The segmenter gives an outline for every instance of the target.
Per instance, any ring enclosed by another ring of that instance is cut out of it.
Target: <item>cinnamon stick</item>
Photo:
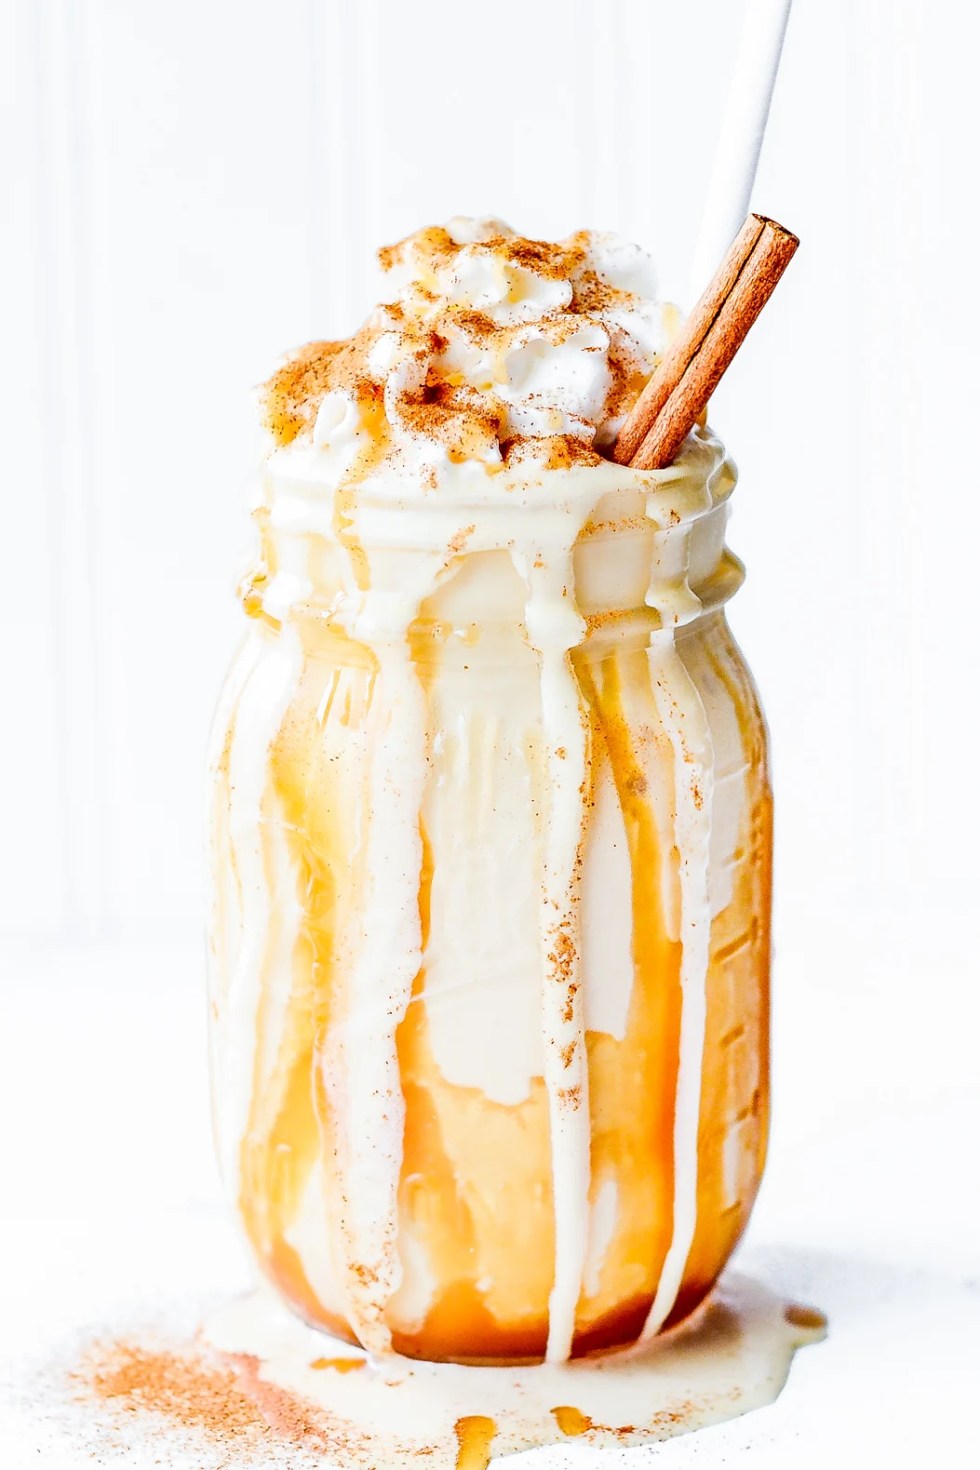
[[[617,462],[645,469],[669,465],[704,408],[800,244],[798,238],[776,222],[760,215],[749,216],[715,275],[648,382],[619,433],[612,454]]]

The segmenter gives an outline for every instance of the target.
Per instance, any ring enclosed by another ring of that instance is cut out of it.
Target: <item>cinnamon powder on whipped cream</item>
[[[466,462],[490,473],[521,463],[554,470],[599,463],[669,341],[675,312],[655,299],[651,264],[641,250],[611,236],[582,231],[556,243],[520,236],[498,220],[460,220],[421,230],[378,252],[384,278],[381,302],[349,341],[313,342],[289,357],[263,388],[264,422],[276,449],[302,439],[316,453],[335,453],[345,460],[340,480],[391,469],[402,484],[430,485],[432,466]],[[345,446],[358,451],[349,463]]]

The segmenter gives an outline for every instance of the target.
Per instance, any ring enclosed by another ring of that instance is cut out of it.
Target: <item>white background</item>
[[[230,591],[247,539],[243,491],[253,448],[249,392],[285,346],[350,329],[371,301],[372,248],[452,212],[498,212],[528,233],[556,237],[585,223],[618,229],[655,251],[667,290],[681,294],[742,7],[730,0],[467,4],[287,0],[231,6],[182,0],[159,6],[116,0],[6,0],[0,49],[5,117],[3,272],[5,442],[5,704],[0,765],[4,819],[0,931],[73,938],[153,937],[200,926],[202,761],[209,713],[240,622]],[[753,203],[799,232],[804,248],[715,402],[713,417],[743,470],[731,536],[751,575],[732,616],[762,688],[773,731],[778,804],[777,939],[841,961],[851,943],[948,969],[971,947],[978,795],[969,731],[968,633],[978,516],[969,415],[977,304],[965,281],[975,253],[967,178],[978,26],[969,7],[902,0],[798,0]]]
[[[6,1119],[31,1117],[3,1146],[21,1190],[7,1216],[22,1324],[47,1300],[83,1321],[133,1280],[152,1286],[226,1259],[228,1235],[206,1149],[200,1028],[203,763],[210,712],[243,620],[231,591],[249,540],[245,491],[254,450],[250,393],[286,346],[350,330],[372,301],[372,248],[455,212],[498,213],[529,234],[555,238],[583,225],[617,229],[654,251],[667,292],[681,295],[742,10],[739,0],[495,0],[491,5],[434,0],[167,0],[1,0],[0,418],[3,424],[3,697],[0,703],[0,923]],[[951,1303],[976,1261],[977,782],[975,588],[980,509],[976,457],[976,9],[944,0],[796,0],[753,204],[799,232],[804,245],[713,404],[712,417],[742,469],[730,539],[750,573],[731,613],[771,718],[777,804],[776,1129],[769,1177],[752,1239],[793,1245],[787,1275],[831,1310],[839,1335],[793,1378],[823,1386],[784,1409],[792,1426],[811,1405],[814,1458],[774,1450],[771,1464],[816,1465],[838,1450],[826,1392],[860,1419],[859,1380],[874,1359],[889,1366],[879,1391],[921,1401],[921,1449],[965,1366]],[[903,1309],[933,1375],[904,1359]],[[917,1442],[914,1425],[895,1420],[887,1445]],[[171,1259],[161,1243],[177,1229],[185,1242]]]
[[[564,4],[296,0],[228,5],[199,0],[5,0],[3,12],[4,224],[0,242],[3,335],[5,715],[2,722],[0,934],[147,940],[200,928],[202,756],[213,700],[242,622],[231,592],[248,540],[244,490],[253,452],[251,390],[286,346],[351,329],[372,301],[373,247],[456,212],[497,212],[528,233],[554,238],[585,224],[617,229],[652,248],[668,292],[681,294],[743,6],[733,0],[585,0]],[[731,617],[761,686],[772,729],[778,806],[777,941],[842,964],[851,945],[945,971],[972,952],[980,806],[971,732],[970,625],[980,502],[975,485],[972,380],[978,322],[969,150],[980,26],[970,6],[907,0],[797,0],[753,203],[800,233],[802,250],[715,401],[712,415],[742,470],[730,539],[750,571]]]

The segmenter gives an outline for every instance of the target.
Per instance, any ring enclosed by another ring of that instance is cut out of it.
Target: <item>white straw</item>
[[[747,216],[792,0],[748,0],[740,44],[734,67],[688,286],[690,302],[697,300]]]

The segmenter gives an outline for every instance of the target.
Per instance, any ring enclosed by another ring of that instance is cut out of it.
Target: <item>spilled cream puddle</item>
[[[735,1273],[728,1275],[696,1315],[676,1330],[635,1350],[566,1364],[522,1367],[470,1367],[391,1358],[375,1362],[305,1326],[262,1290],[224,1307],[204,1326],[203,1337],[212,1348],[248,1362],[258,1381],[306,1401],[325,1424],[336,1464],[356,1470],[409,1466],[421,1459],[434,1470],[483,1470],[494,1456],[569,1440],[594,1446],[630,1446],[663,1440],[741,1415],[774,1401],[783,1387],[796,1349],[824,1338],[827,1323],[819,1311],[788,1302],[754,1280]]]

